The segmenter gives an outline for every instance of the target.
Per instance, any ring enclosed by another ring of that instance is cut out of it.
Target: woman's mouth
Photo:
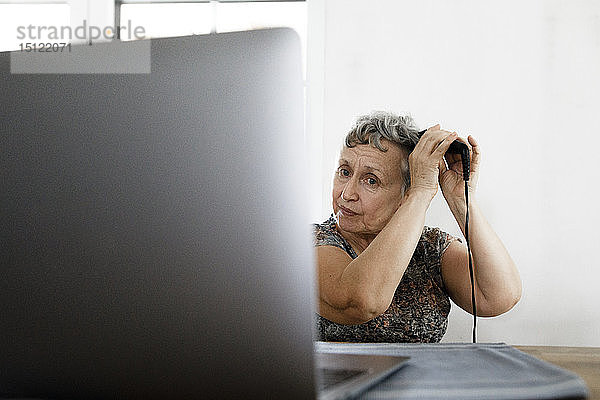
[[[353,211],[342,206],[338,205],[340,212],[345,216],[352,216],[357,215],[357,213]]]

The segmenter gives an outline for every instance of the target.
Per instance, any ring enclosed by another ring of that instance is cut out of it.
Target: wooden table
[[[552,346],[513,346],[524,352],[578,374],[586,383],[590,392],[590,400],[600,400],[600,347],[574,347]]]

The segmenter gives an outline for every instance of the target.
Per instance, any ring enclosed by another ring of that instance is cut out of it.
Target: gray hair
[[[408,156],[413,150],[420,138],[419,132],[410,115],[400,116],[389,112],[379,111],[375,111],[367,115],[359,116],[351,130],[347,134],[345,140],[345,145],[351,148],[361,144],[368,144],[384,152],[388,150],[381,143],[382,138],[386,139],[395,144],[405,151],[407,158],[402,161],[400,166],[402,175],[404,182],[404,191],[410,187],[410,172],[408,162]]]

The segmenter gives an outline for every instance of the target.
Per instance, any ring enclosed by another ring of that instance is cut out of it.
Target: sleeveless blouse
[[[318,339],[324,341],[367,342],[439,342],[445,333],[450,309],[450,300],[441,275],[441,256],[451,242],[458,239],[438,229],[425,226],[412,258],[396,290],[390,306],[383,314],[365,323],[357,325],[344,325],[333,322],[319,315],[316,316]],[[354,259],[357,255],[350,245],[336,229],[336,221],[333,215],[321,224],[314,224],[315,246],[334,246],[343,250]]]

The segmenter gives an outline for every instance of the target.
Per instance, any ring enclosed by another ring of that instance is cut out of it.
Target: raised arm
[[[520,299],[522,289],[520,275],[513,261],[505,247],[484,216],[476,200],[475,191],[479,173],[481,151],[475,139],[470,136],[468,142],[471,149],[471,178],[469,184],[469,236],[474,270],[477,311],[478,316],[496,316],[510,310]],[[453,301],[462,308],[471,313],[471,291],[468,264],[468,255],[466,245],[454,241],[447,249],[442,258],[442,273],[445,284]],[[457,156],[447,156],[449,169],[444,169],[440,177],[440,183],[445,198],[464,235],[465,223],[466,207],[464,195],[464,184],[461,173],[461,162]]]
[[[425,214],[432,197],[425,192],[408,190],[400,207],[386,226],[354,260],[341,249],[331,246],[321,246],[316,248],[318,269],[319,303],[320,315],[334,322],[342,324],[359,324],[371,320],[386,311],[391,302],[396,289],[411,259],[423,229]]]
[[[353,260],[341,249],[330,246],[317,247],[320,315],[334,322],[344,324],[360,324],[372,319],[386,311],[392,300],[396,289],[410,261],[422,233],[426,211],[437,190],[440,163],[443,164],[443,156],[448,147],[457,137],[455,133],[440,131],[439,125],[427,131],[409,157],[411,186],[397,203],[379,231],[375,230],[369,240],[364,239],[367,235],[358,235],[350,229],[344,236],[357,252],[358,257]],[[363,175],[356,166],[367,162],[358,156],[358,162],[341,163],[339,176],[334,179],[334,193],[337,184],[343,191],[341,197],[347,205],[360,200],[361,192],[365,199],[373,193],[384,193],[383,200],[387,189],[385,182],[381,182],[381,192],[369,186],[369,175]]]

